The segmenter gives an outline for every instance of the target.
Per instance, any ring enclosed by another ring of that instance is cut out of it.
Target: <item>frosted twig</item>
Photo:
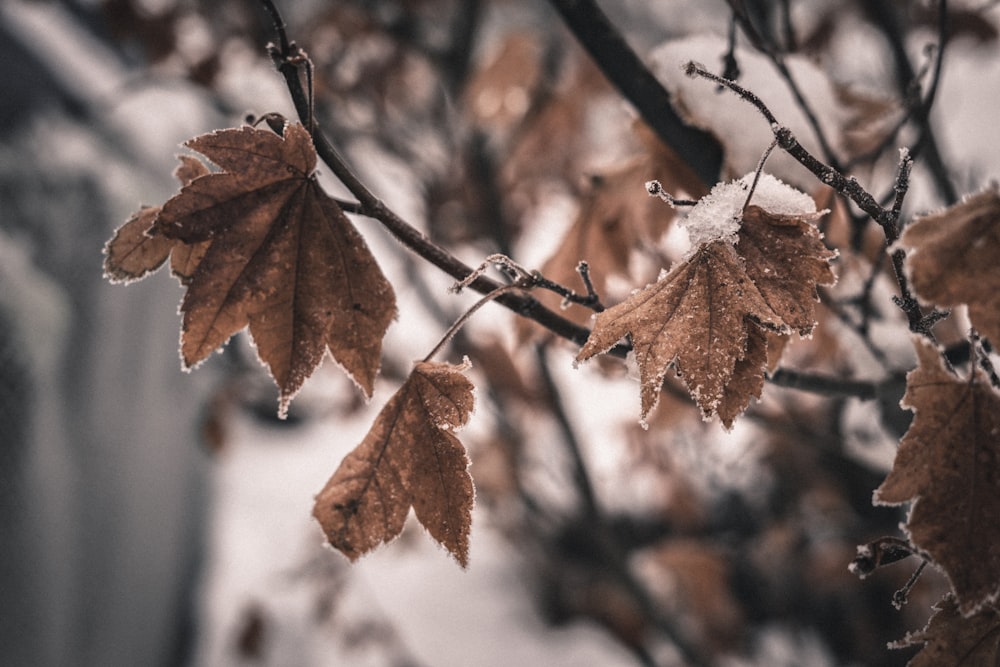
[[[850,199],[882,227],[887,223],[890,212],[878,204],[874,197],[852,177],[844,176],[841,172],[822,162],[800,144],[790,129],[780,124],[772,112],[758,96],[735,82],[717,75],[709,71],[702,65],[692,61],[683,66],[687,76],[705,78],[727,88],[755,107],[768,122],[780,147],[816,176],[819,180]]]
[[[693,206],[699,203],[695,200],[681,199],[676,198],[665,190],[658,180],[652,180],[645,183],[646,190],[649,195],[657,197],[668,204],[672,207],[683,206]]]
[[[927,564],[928,560],[922,560],[921,562],[903,587],[893,593],[892,600],[892,605],[899,611],[908,600],[908,595],[919,578]]]
[[[516,262],[508,256],[498,253],[487,257],[485,261],[465,278],[451,286],[450,291],[457,293],[481,277],[491,264],[496,266],[513,281],[510,286],[527,291],[538,288],[554,292],[563,298],[563,308],[571,303],[578,304],[599,312],[604,309],[590,279],[589,266],[584,260],[576,266],[587,290],[587,295],[580,295],[573,290],[547,278],[538,270],[531,271]]]
[[[576,268],[587,291],[587,298],[592,305],[591,306],[596,312],[600,312],[605,309],[594,286],[590,275],[589,264],[585,261],[580,261]]]
[[[512,280],[514,285],[529,290],[533,285],[533,273],[505,255],[498,252],[489,256],[464,279],[455,283],[448,291],[455,293],[459,293],[482,276],[491,265],[496,266]]]

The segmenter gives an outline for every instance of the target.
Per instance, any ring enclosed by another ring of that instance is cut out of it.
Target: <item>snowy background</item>
[[[322,533],[310,515],[314,495],[365,431],[398,382],[382,379],[369,406],[354,406],[350,386],[330,363],[300,394],[295,424],[279,424],[260,416],[275,406],[273,391],[257,371],[233,364],[253,355],[245,341],[234,341],[232,358],[216,357],[190,375],[181,374],[177,353],[179,287],[164,274],[126,288],[105,283],[100,271],[102,244],[139,204],[162,203],[176,188],[170,175],[180,142],[211,129],[238,124],[246,110],[292,112],[282,81],[259,55],[231,46],[216,98],[168,73],[151,78],[97,37],[82,5],[8,0],[0,6],[0,395],[0,545],[0,662],[12,665],[413,665],[501,667],[507,665],[635,665],[637,656],[593,621],[574,620],[556,627],[541,614],[529,557],[503,527],[502,510],[480,504],[474,517],[470,568],[464,572],[414,524],[396,542],[353,565],[323,546]],[[728,149],[727,175],[737,177],[752,169],[769,139],[768,128],[741,102],[709,98],[679,72],[682,60],[715,61],[726,41],[725,2],[661,3],[606,3],[664,80],[706,127],[740,127]],[[935,115],[942,145],[964,192],[1000,176],[1000,131],[993,119],[1000,97],[1000,61],[995,46],[960,40],[950,47]],[[656,494],[607,444],[638,417],[634,375],[607,378],[595,367],[572,368],[572,351],[557,349],[548,358],[578,432],[602,502],[611,508],[640,506]],[[384,342],[401,359],[418,358],[436,342],[442,329],[415,294],[404,253],[370,221],[357,223],[397,290],[402,312]],[[756,467],[754,426],[739,424],[733,432],[693,427],[677,460],[698,460],[730,490],[752,496],[765,474]],[[828,74],[878,86],[883,79],[876,41],[845,30],[833,48],[839,70],[802,70],[810,94],[828,100]],[[726,659],[725,665],[835,665],[820,639],[776,624],[758,637],[750,659]],[[349,152],[381,195],[410,220],[421,220],[418,186],[402,166],[359,141]],[[514,255],[531,267],[543,262],[571,217],[566,199],[555,195]],[[845,413],[871,467],[884,470],[891,460],[893,442],[877,425],[870,405],[856,404]],[[537,452],[539,485],[555,504],[570,505],[563,454]],[[488,305],[469,328],[473,338],[513,328],[510,314]],[[472,302],[472,296],[447,297],[448,278],[431,276],[426,284],[455,314]],[[487,440],[493,419],[483,407],[466,430],[470,440]],[[909,354],[906,341],[886,338],[885,347],[904,368]],[[650,648],[661,664],[675,664],[676,654],[665,640]],[[773,171],[793,185],[804,176],[777,158]],[[933,189],[918,172],[911,206],[933,206],[918,194]],[[661,46],[667,24],[676,36],[696,31],[704,36]],[[197,23],[184,36],[192,53],[204,47]],[[250,410],[226,396],[260,394]],[[608,123],[619,123],[629,112],[610,104]],[[792,113],[794,103],[773,98],[774,111]],[[820,103],[836,123],[837,104]],[[462,248],[471,264],[479,261],[474,248]],[[749,55],[743,61],[752,82],[755,66]],[[539,440],[554,427],[540,421]],[[222,430],[206,439],[206,422]],[[814,1],[793,4],[806,15]],[[224,442],[213,454],[204,442]]]

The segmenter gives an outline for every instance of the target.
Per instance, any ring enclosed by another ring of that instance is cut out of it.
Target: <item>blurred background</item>
[[[176,191],[175,158],[188,138],[273,112],[295,117],[288,95],[264,48],[276,35],[260,3],[249,0],[5,1],[0,7],[0,630],[0,662],[11,665],[734,665],[903,665],[914,652],[885,646],[921,626],[946,587],[937,573],[925,572],[900,611],[890,601],[916,568],[912,558],[861,581],[846,571],[858,545],[899,531],[900,510],[870,505],[910,417],[896,405],[913,358],[880,256],[879,235],[793,166],[777,161],[772,170],[834,211],[823,228],[840,253],[838,286],[826,292],[815,337],[791,343],[781,364],[853,381],[825,396],[771,385],[731,432],[702,421],[680,384],[669,380],[649,428],[639,427],[635,368],[614,360],[573,368],[574,348],[492,304],[481,310],[445,354],[454,363],[469,355],[479,407],[460,439],[469,448],[477,491],[470,567],[465,572],[413,524],[397,541],[354,565],[328,548],[310,514],[314,497],[393,391],[475,297],[448,293],[452,280],[408,253],[371,219],[354,219],[397,291],[401,314],[385,339],[382,375],[370,405],[331,361],[309,381],[284,422],[277,419],[277,393],[243,334],[192,374],[181,373],[178,351],[180,286],[164,272],[128,287],[102,278],[102,246],[139,205],[160,205]],[[473,267],[498,251],[582,293],[576,263],[586,258],[604,303],[614,303],[682,256],[686,244],[669,208],[642,191],[652,177],[676,195],[702,196],[710,160],[679,154],[661,142],[582,50],[550,4],[527,0],[299,0],[280,4],[291,35],[315,62],[316,117],[365,180],[394,210]],[[750,172],[769,140],[769,128],[747,106],[679,72],[687,58],[742,78],[808,141],[817,140],[791,95],[743,30],[732,49],[734,7],[750,20],[759,42],[780,46],[817,106],[833,154],[876,190],[890,188],[899,145],[922,141],[928,161],[916,171],[909,208],[937,208],[998,178],[1000,127],[992,119],[1000,87],[996,2],[772,2],[608,2],[599,4],[671,93],[682,115],[714,134],[723,156],[720,180]],[[929,126],[911,111],[934,84],[936,96]],[[320,180],[332,194],[346,194],[320,165]],[[585,325],[591,312],[574,305],[563,314]],[[943,67],[935,70],[942,36],[949,38]]]

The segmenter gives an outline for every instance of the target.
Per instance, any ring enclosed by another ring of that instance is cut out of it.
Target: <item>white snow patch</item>
[[[692,247],[688,255],[705,244],[718,240],[725,240],[734,244],[742,221],[742,214],[754,176],[753,171],[737,180],[718,184],[689,211],[679,224],[687,230]],[[750,202],[775,215],[800,215],[809,216],[816,213],[815,202],[810,196],[797,190],[771,175],[764,173],[759,179]]]

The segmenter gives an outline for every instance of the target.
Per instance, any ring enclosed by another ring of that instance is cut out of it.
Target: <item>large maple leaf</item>
[[[598,314],[592,334],[576,359],[582,361],[608,349],[624,337],[630,335],[641,375],[642,419],[646,419],[658,400],[663,379],[672,364],[707,418],[718,413],[727,429],[754,396],[759,398],[767,363],[767,340],[764,332],[809,334],[815,323],[816,284],[833,283],[834,277],[828,262],[835,254],[824,247],[818,230],[808,222],[818,214],[775,215],[755,206],[747,206],[735,238],[707,241],[655,283],[631,295],[628,299]]]
[[[942,568],[952,584],[962,613],[968,615],[984,604],[994,602],[1000,593],[1000,525],[997,521],[1000,508],[1000,395],[991,387],[985,374],[976,368],[969,379],[958,378],[944,367],[939,350],[921,338],[915,343],[920,365],[907,375],[907,389],[901,404],[915,411],[914,420],[901,441],[892,470],[875,493],[875,502],[892,505],[914,501],[906,525],[912,543]]]
[[[474,406],[473,386],[461,372],[467,367],[434,362],[418,362],[405,382],[383,408],[366,437],[343,461],[316,499],[313,513],[320,523],[331,545],[353,560],[400,535],[411,505],[420,524],[464,566],[468,564],[468,548],[474,490],[465,449],[452,432],[466,423]]]
[[[905,229],[898,244],[908,249],[906,266],[915,291],[922,300],[944,307],[968,304],[969,316],[974,326],[994,343],[1000,344],[1000,266],[996,263],[1000,253],[1000,193],[996,185],[953,206],[918,219]]]
[[[181,353],[186,368],[195,366],[247,325],[261,359],[267,365],[280,390],[279,414],[284,414],[291,399],[322,360],[327,350],[369,397],[380,363],[382,337],[396,313],[394,293],[362,238],[335,202],[322,191],[315,178],[316,154],[307,131],[299,124],[290,124],[282,135],[249,127],[222,130],[194,138],[185,143],[223,169],[192,180],[161,207],[152,232],[188,245],[208,243],[203,256],[191,275],[181,309],[183,314]]]
[[[991,606],[981,609],[970,617],[963,616],[954,597],[950,595],[935,605],[935,612],[924,629],[918,632],[909,634],[902,640],[890,644],[890,648],[903,648],[923,644],[922,650],[908,663],[908,667],[938,667],[949,665],[975,667],[1000,665],[1000,613]]]

